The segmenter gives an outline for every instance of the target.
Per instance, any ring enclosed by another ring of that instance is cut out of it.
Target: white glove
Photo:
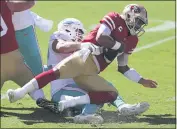
[[[51,30],[53,26],[53,21],[51,20],[46,19],[42,17],[31,11],[31,14],[34,20],[35,25],[38,27],[39,27],[39,29],[45,32],[47,32]]]
[[[101,55],[99,54],[103,53],[103,48],[95,45],[91,43],[87,42],[89,43],[82,43],[81,45],[81,49],[89,49],[91,51],[93,55]]]

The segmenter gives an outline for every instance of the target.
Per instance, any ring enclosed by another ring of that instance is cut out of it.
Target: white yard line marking
[[[153,27],[145,29],[146,32],[162,32],[167,31],[173,29],[175,29],[175,24],[177,24],[175,21],[165,20],[150,20],[149,22],[155,23],[159,23],[160,24]],[[94,29],[95,28],[97,24],[93,24],[88,28],[90,29]]]
[[[142,51],[142,50],[150,48],[161,44],[171,40],[175,39],[175,36],[172,36],[167,38],[154,42],[149,44],[135,49],[134,52],[134,53],[137,52]]]
[[[155,26],[151,28],[145,29],[146,32],[160,32],[167,31],[173,29],[175,29],[175,22],[173,21],[164,21],[162,24]]]

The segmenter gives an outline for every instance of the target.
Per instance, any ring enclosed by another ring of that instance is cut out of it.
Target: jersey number
[[[1,25],[2,29],[1,33],[1,37],[5,35],[6,34],[8,29],[6,24],[3,18],[2,17],[1,15]]]

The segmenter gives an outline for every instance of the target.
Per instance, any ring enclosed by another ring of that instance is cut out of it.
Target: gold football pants
[[[81,50],[74,53],[68,57],[66,58],[54,67],[54,70],[58,70],[60,75],[59,76],[60,79],[73,78],[76,83],[78,84],[81,89],[88,91],[113,91],[117,92],[117,91],[114,87],[110,86],[106,80],[98,75],[98,70],[96,65],[93,59],[93,57],[89,50]]]
[[[23,86],[29,81],[33,78],[33,74],[32,73],[25,63],[24,62],[23,58],[20,52],[18,51],[20,50],[15,50],[13,51],[8,53],[2,54],[1,55],[1,87],[3,86],[4,82],[9,81],[7,80],[11,80],[18,84],[18,85],[22,87]]]

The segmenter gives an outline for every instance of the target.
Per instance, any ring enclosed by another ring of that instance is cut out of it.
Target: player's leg
[[[82,105],[71,108],[65,109],[63,112],[64,116],[74,116],[73,119],[75,123],[101,123],[103,122],[103,118],[99,115],[96,114],[98,111],[102,106],[103,105],[89,104],[85,104],[87,105]],[[63,89],[59,91],[53,95],[52,100],[53,101],[57,103],[60,101],[66,100],[70,100],[73,97],[81,96],[86,94],[86,92],[85,92],[78,87],[77,84],[70,84],[65,87],[66,88],[65,90]],[[77,91],[78,90],[80,91]]]
[[[57,103],[63,100],[67,100],[73,97],[84,95],[85,94],[81,91],[83,90],[77,91],[76,88],[72,88],[75,87],[75,84],[70,84],[66,86],[68,88],[64,89],[58,89],[58,91],[53,91],[53,89],[51,89],[52,91],[52,97],[51,101],[44,99],[38,99],[37,104],[40,107],[42,107],[51,111],[55,113],[59,113],[57,109]],[[72,115],[71,116],[75,115],[75,113],[80,114],[83,106],[81,106],[83,105],[71,108],[66,109],[62,112],[61,112],[64,116],[68,114]],[[54,86],[55,86],[59,84],[56,79],[55,83],[50,84]]]
[[[74,87],[75,84],[69,84],[68,86],[67,84],[67,89],[62,89],[54,94],[52,97],[52,101],[58,104],[58,102],[65,100],[69,100],[73,98],[74,97],[81,96],[85,94],[81,91],[74,90],[70,88],[70,86]],[[85,105],[79,105],[79,106],[68,108],[62,111],[62,112],[64,115],[65,116],[73,116],[77,115],[81,113],[82,109],[84,106]]]
[[[0,78],[1,82],[1,89],[3,85],[6,80],[6,76],[8,76],[6,74],[5,65],[3,61],[5,60],[2,59],[2,55],[1,58],[1,80]]]
[[[144,112],[149,108],[149,104],[147,102],[143,102],[135,104],[128,104],[124,101],[120,95],[118,95],[116,100],[113,102],[112,103],[113,106],[115,106],[121,115],[138,115]],[[85,120],[85,115],[84,117],[82,116],[77,116],[75,119],[74,117],[75,121],[79,121],[79,122],[83,120]],[[43,67],[47,70],[52,68],[51,67],[47,66]],[[116,87],[112,84],[112,83],[108,82],[110,86]],[[82,111],[86,111],[84,114],[87,113],[87,112],[87,110],[84,110]],[[86,108],[86,109],[90,109],[91,108]],[[88,110],[88,111],[89,113],[90,111]]]
[[[15,32],[17,41],[19,48],[19,49],[23,56],[25,61],[32,71],[35,76],[43,72],[42,63],[40,52],[40,48],[39,48],[37,39],[34,28],[33,26],[30,26],[24,29],[20,30],[19,30]]]
[[[12,56],[8,53],[4,54],[1,54],[1,59],[0,57],[1,62],[0,60],[1,74],[1,80],[0,78],[1,84],[1,88],[2,88],[4,83],[6,82],[4,81],[10,80],[10,76],[11,77],[9,70],[10,72],[11,66],[12,64],[12,66],[14,65],[10,62],[12,62],[11,57]]]
[[[64,89],[60,91],[54,95],[53,94],[52,100],[56,102],[59,102],[60,101],[73,99],[73,97],[77,97],[82,96],[88,93],[79,88],[77,84],[70,84],[68,85],[67,86],[63,88]],[[82,106],[84,105],[79,106],[79,105],[75,107],[76,109],[79,108],[77,109],[83,108],[82,113],[84,115],[88,114],[92,114],[96,113],[98,109],[101,109],[99,108],[103,105],[99,106],[101,105],[91,104],[85,104],[87,105]],[[60,96],[62,97],[58,97],[58,96]],[[58,98],[59,98],[61,99],[59,100]],[[64,92],[61,92],[62,91]]]
[[[82,113],[78,115],[76,115],[73,119],[75,123],[96,123],[98,124],[103,123],[104,120],[103,119],[100,115],[98,115],[99,110],[101,109],[103,105],[89,104],[87,104],[83,107],[82,112]]]
[[[90,75],[97,74],[98,70],[93,60],[92,54],[91,56],[89,50],[81,50],[76,52],[70,56],[66,58],[52,69],[53,70],[49,70],[38,75],[26,84],[19,90],[22,90],[18,93],[21,93],[26,94],[33,91],[37,89],[40,89],[47,85],[48,83],[52,81],[61,78],[61,79],[68,78],[72,78],[81,75]],[[20,97],[19,99],[21,99]]]
[[[101,104],[109,102],[113,102],[117,97],[118,93],[116,89],[116,88],[109,86],[108,82],[101,77],[97,75],[92,75],[94,76],[82,76],[74,78],[74,80],[78,85],[80,88],[89,92],[86,95],[75,97],[69,101],[60,101],[58,107],[60,111],[64,110],[64,109],[69,107],[73,107],[77,105],[88,104]]]
[[[95,114],[95,113],[99,112],[99,111],[103,106],[103,104],[98,105],[96,104],[86,104],[83,109],[82,112],[83,115],[91,114]]]
[[[117,99],[113,102],[111,104],[116,107],[120,114],[126,116],[134,115],[138,115],[144,112],[149,109],[149,104],[147,102],[143,102],[134,104],[127,104],[120,95],[120,93],[117,97]],[[112,83],[108,82],[110,86],[111,86],[115,87],[114,86]]]
[[[35,76],[43,72],[42,60],[41,59],[40,50],[34,28],[32,25],[24,29],[20,30],[18,30],[15,32],[17,41],[19,48],[19,50],[23,56],[26,63],[28,65],[32,72],[34,76]],[[30,92],[29,94],[32,98],[36,100],[36,94],[43,94],[43,98],[44,96],[44,94],[42,90],[37,90],[33,92]],[[24,85],[23,83],[22,87]]]
[[[61,95],[72,96],[74,97],[83,95],[85,95],[80,92],[75,92],[71,90],[67,92],[66,90],[64,93],[64,90],[61,90],[59,91],[52,96],[52,101],[55,102],[59,102],[61,99],[60,100],[61,96]],[[86,104],[83,109],[82,112],[82,114],[94,114],[100,107],[100,105],[92,104]],[[119,96],[121,95],[117,96],[117,98],[113,103],[113,105],[117,107],[117,109],[120,105],[125,104],[125,103],[121,96]],[[46,70],[52,69],[52,66],[50,66],[44,65],[43,67],[44,71],[48,71]],[[73,84],[68,87],[79,88],[77,84]],[[113,87],[114,87],[112,83],[108,82],[109,85]]]
[[[18,50],[14,51],[12,57],[15,63],[14,63],[13,67],[10,68],[14,70],[11,70],[13,74],[12,78],[12,82],[13,81],[23,88],[22,86],[32,78],[34,77],[31,71],[27,65],[25,63],[21,54]],[[25,95],[22,91],[21,93],[20,87],[19,90],[13,91],[11,93],[11,90],[8,91],[9,99],[11,102],[15,101],[19,98],[23,97]],[[39,90],[36,91],[34,91],[30,93],[30,96],[35,100],[37,100],[39,98],[45,97],[44,96],[43,92],[42,92]]]

